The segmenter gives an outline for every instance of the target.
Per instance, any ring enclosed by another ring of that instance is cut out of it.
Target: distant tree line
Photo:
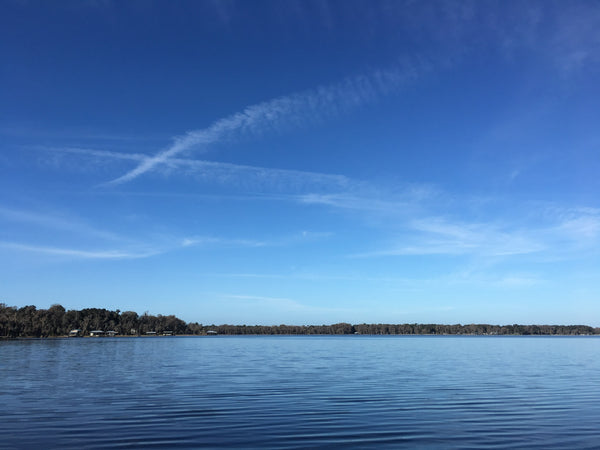
[[[120,335],[135,335],[150,332],[162,333],[168,331],[178,334],[194,334],[190,328],[191,324],[187,324],[173,315],[166,316],[160,315],[154,316],[146,313],[141,315],[132,311],[113,311],[97,308],[88,308],[80,310],[67,310],[59,304],[52,305],[49,309],[38,309],[34,306],[10,307],[0,302],[0,337],[46,337],[67,336],[71,330],[79,330],[79,335],[89,335],[93,330],[114,331]]]
[[[463,325],[419,324],[360,324],[339,323],[330,325],[319,325],[297,326],[283,325],[271,326],[223,325],[201,326],[201,335],[211,330],[224,335],[343,335],[354,334],[377,335],[589,335],[600,334],[600,329],[582,325],[502,325],[476,324]]]
[[[346,335],[355,334],[378,335],[589,335],[600,334],[600,329],[582,325],[502,325],[476,324],[462,325],[418,324],[358,324],[340,323],[329,325],[310,325],[306,326],[278,325],[273,326],[253,325],[204,325],[196,323],[187,323],[173,315],[152,315],[145,313],[141,315],[132,311],[114,311],[98,308],[88,308],[80,310],[67,310],[59,304],[52,305],[49,309],[38,309],[32,305],[19,308],[0,303],[0,337],[16,338],[21,337],[52,337],[67,336],[71,330],[79,330],[79,335],[88,336],[93,330],[113,331],[120,335],[136,335],[172,333],[179,335],[203,335],[216,333],[223,335]]]

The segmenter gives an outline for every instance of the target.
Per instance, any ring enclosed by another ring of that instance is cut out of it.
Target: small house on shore
[[[104,336],[105,334],[105,332],[101,330],[93,330],[90,332],[90,336],[93,337],[97,337]]]
[[[81,335],[82,330],[80,329],[72,329],[74,330],[70,330],[68,336],[71,337],[77,337]]]

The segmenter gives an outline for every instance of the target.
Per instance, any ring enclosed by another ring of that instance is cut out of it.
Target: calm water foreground
[[[0,448],[85,448],[130,447],[140,448],[207,447],[271,448],[342,447],[371,448],[600,448],[600,337],[531,337],[375,336],[215,337],[106,338],[0,341]]]

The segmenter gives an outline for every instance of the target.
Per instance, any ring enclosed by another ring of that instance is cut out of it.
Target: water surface
[[[273,448],[340,447],[373,448],[598,448],[600,441],[600,337],[339,336],[102,338],[0,341],[0,448],[137,448],[210,447]]]

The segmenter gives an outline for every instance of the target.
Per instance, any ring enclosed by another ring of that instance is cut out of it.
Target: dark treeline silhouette
[[[56,304],[47,309],[38,309],[34,306],[25,306],[20,308],[10,307],[0,303],[0,337],[52,337],[68,335],[71,330],[79,330],[78,335],[88,336],[93,330],[114,331],[120,335],[135,335],[150,332],[162,333],[168,331],[178,334],[194,334],[192,324],[187,324],[173,315],[165,316],[160,315],[154,316],[146,313],[142,315],[132,311],[113,311],[97,308],[90,308],[66,311],[63,306]]]
[[[582,325],[504,325],[474,324],[465,325],[417,324],[360,324],[354,325],[347,323],[339,323],[330,325],[292,326],[288,325],[268,326],[257,325],[253,326],[237,325],[201,326],[201,335],[211,330],[226,335],[243,335],[247,334],[262,335],[343,335],[354,334],[377,335],[587,335],[600,334],[600,329]]]
[[[582,325],[499,325],[477,324],[462,325],[418,324],[358,324],[340,323],[329,325],[292,326],[288,325],[267,326],[259,325],[204,325],[196,323],[187,323],[173,315],[164,316],[160,315],[154,316],[147,313],[140,315],[132,311],[113,311],[97,308],[88,308],[80,310],[66,310],[63,306],[56,304],[47,309],[38,309],[34,306],[12,307],[0,302],[0,337],[52,337],[67,336],[73,330],[78,330],[77,335],[88,336],[93,331],[98,330],[106,332],[113,331],[119,335],[139,335],[154,334],[203,335],[216,333],[223,335],[340,335],[359,334],[382,335],[587,335],[600,334],[600,329]]]

